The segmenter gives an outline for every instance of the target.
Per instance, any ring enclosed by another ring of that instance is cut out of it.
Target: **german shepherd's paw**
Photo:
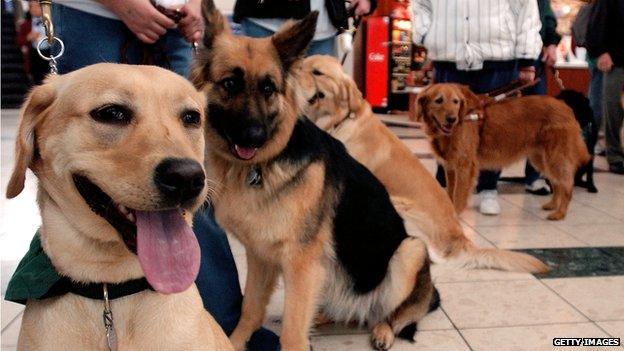
[[[389,324],[384,322],[378,324],[372,329],[371,334],[371,343],[372,347],[376,350],[382,351],[389,350],[392,346],[394,342],[395,336],[393,331]]]

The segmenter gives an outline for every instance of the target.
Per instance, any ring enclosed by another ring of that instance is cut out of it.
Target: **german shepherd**
[[[309,330],[318,307],[328,317],[335,321],[366,323],[372,330],[372,346],[383,351],[392,347],[396,333],[413,335],[415,323],[439,304],[438,295],[432,283],[425,244],[417,238],[408,237],[402,220],[394,208],[384,187],[366,168],[350,157],[342,144],[317,127],[299,112],[306,100],[299,97],[297,74],[301,59],[314,34],[318,13],[314,12],[298,22],[291,22],[270,38],[256,39],[231,35],[224,19],[211,1],[203,1],[202,10],[206,25],[202,46],[196,56],[192,73],[193,83],[208,96],[206,167],[208,176],[217,185],[212,195],[217,222],[246,246],[248,270],[241,318],[230,338],[236,350],[244,350],[246,342],[263,321],[267,304],[279,273],[284,276],[285,300],[281,341],[282,350],[309,350]]]

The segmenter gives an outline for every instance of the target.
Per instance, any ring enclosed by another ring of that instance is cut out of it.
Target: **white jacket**
[[[435,61],[448,61],[455,62],[458,70],[482,70],[484,61],[506,61],[519,59],[532,60],[537,59],[542,47],[542,43],[539,32],[541,25],[537,0],[412,0],[413,16],[413,41],[418,45],[423,45],[428,49],[429,58]]]

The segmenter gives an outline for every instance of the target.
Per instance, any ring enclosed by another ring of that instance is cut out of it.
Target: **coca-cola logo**
[[[382,53],[377,53],[371,52],[368,57],[369,61],[374,62],[383,62],[385,58],[385,55]]]

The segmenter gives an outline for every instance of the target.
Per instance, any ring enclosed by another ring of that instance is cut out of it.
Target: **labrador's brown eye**
[[[453,99],[452,101],[454,104],[458,104],[459,103],[459,99]]]
[[[95,109],[90,112],[90,116],[95,120],[102,123],[112,124],[116,124],[125,125],[130,123],[133,117],[132,113],[127,107],[120,105],[112,104],[114,105],[106,105],[102,107]]]
[[[437,104],[441,104],[443,102],[443,98],[441,97],[438,98],[433,101]]]

